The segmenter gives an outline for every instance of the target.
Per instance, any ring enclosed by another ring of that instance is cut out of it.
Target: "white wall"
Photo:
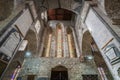
[[[90,8],[87,15],[85,20],[85,24],[87,27],[89,31],[93,37],[98,47],[101,52],[102,55],[105,61],[113,76],[115,80],[120,80],[120,76],[119,78],[117,70],[120,66],[120,65],[117,64],[120,64],[119,62],[113,65],[109,60],[108,57],[110,57],[115,55],[117,54],[113,53],[112,54],[108,56],[105,54],[107,54],[105,49],[110,45],[114,44],[114,47],[118,49],[119,51],[120,49],[120,44],[116,39],[114,35],[109,31],[108,26],[92,8]],[[120,56],[118,56],[113,57],[116,58]]]
[[[23,14],[17,19],[13,25],[13,26],[16,25],[17,25],[17,26],[23,35],[24,37],[32,24],[33,21],[29,10],[28,9],[24,9],[26,10],[23,10]]]

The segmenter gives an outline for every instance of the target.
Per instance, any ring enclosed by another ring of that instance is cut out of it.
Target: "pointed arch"
[[[27,50],[29,51],[34,55],[38,54],[37,53],[37,38],[36,33],[32,30],[30,29],[27,33],[26,38],[25,36],[25,40],[28,40]]]
[[[103,75],[105,76],[109,79],[107,80],[113,79],[107,65],[102,55],[100,54],[102,54],[99,50],[97,45],[94,40],[90,32],[87,30],[88,31],[84,32],[82,42],[82,55],[83,55],[85,60],[94,60],[95,63],[97,68],[98,68],[99,71],[100,67],[103,71],[99,73],[105,74]],[[109,77],[107,76],[109,73]]]
[[[56,57],[61,58],[59,57],[63,57],[63,48],[62,37],[63,39],[62,32],[62,25],[63,24],[59,23],[57,24],[56,25],[56,40],[57,44],[56,42],[57,47],[56,52],[57,50],[56,54],[57,52]]]
[[[67,71],[68,70],[65,66],[59,65],[55,66],[57,67],[52,68],[53,71]]]
[[[42,57],[50,57],[51,44],[52,36],[52,32],[53,32],[51,27],[47,27],[46,32],[45,39],[44,48],[43,52]]]
[[[92,37],[89,31],[87,30],[88,31],[84,32],[82,42],[82,53],[85,57],[85,55],[93,54],[91,53],[92,51],[91,50],[91,46],[90,45],[92,41]]]
[[[68,26],[66,30],[67,34],[68,46],[69,50],[69,54],[71,58],[76,57],[77,57],[76,52],[75,44],[74,40],[73,33],[72,29],[69,27]]]

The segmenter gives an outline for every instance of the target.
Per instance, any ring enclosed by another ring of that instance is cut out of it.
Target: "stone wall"
[[[49,80],[51,76],[51,72],[52,68],[53,68],[60,65],[63,66],[65,66],[68,70],[68,79],[71,80],[83,80],[82,77],[83,74],[92,74],[90,75],[98,74],[97,69],[95,66],[94,62],[93,61],[89,61],[85,63],[81,63],[78,58],[29,58],[25,60],[24,63],[24,64],[19,75],[19,76],[23,78],[22,79],[26,80],[24,79],[26,76],[27,75],[35,75],[38,77],[36,78],[44,77],[48,77]]]

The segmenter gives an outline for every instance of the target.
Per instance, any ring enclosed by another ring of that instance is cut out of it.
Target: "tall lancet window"
[[[45,37],[46,37],[45,40],[45,50],[43,54],[43,57],[49,57],[50,55],[51,44],[52,36],[52,28],[48,27],[50,28],[48,28],[46,33],[47,33]]]
[[[57,56],[55,56],[59,58],[63,56],[62,45],[62,28],[61,24],[57,24],[56,29],[57,27],[56,31],[57,35],[57,41],[56,39],[57,45]]]
[[[69,50],[69,55],[71,58],[76,57],[76,51],[74,42],[74,38],[72,32],[72,31],[68,26],[67,31],[67,37]]]
[[[49,57],[50,55],[50,49],[52,36],[51,32],[48,36],[48,41],[46,51],[46,57]]]

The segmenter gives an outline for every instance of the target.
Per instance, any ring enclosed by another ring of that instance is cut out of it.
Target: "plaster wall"
[[[119,80],[120,79],[118,75],[117,69],[119,68],[117,67],[120,67],[118,64],[119,64],[119,62],[114,65],[110,64],[112,63],[110,62],[105,54],[106,52],[105,50],[109,45],[114,44],[114,45],[120,52],[120,48],[119,44],[120,45],[119,41],[116,37],[111,31],[109,28],[112,26],[110,25],[106,25],[106,23],[110,24],[110,22],[106,21],[106,19],[99,17],[101,16],[97,15],[97,12],[93,12],[95,11],[91,9],[88,3],[86,4],[85,4],[83,9],[81,13],[81,20],[80,18],[81,22],[80,20],[78,24],[77,22],[78,25],[80,23],[81,24],[80,28],[82,29],[80,30],[84,30],[81,32],[85,33],[83,32],[88,29],[96,43],[99,48],[99,51],[100,49],[102,55],[104,59],[107,64],[107,65],[109,68],[109,69],[111,72],[115,80]],[[99,12],[99,14],[101,13],[103,12]],[[113,55],[115,54],[114,52]],[[91,17],[92,15],[92,19]],[[103,20],[101,19],[105,19]]]
[[[16,25],[17,25],[17,26],[20,30],[24,37],[32,24],[33,21],[29,10],[28,9],[24,9],[26,10],[23,10],[23,14],[14,22],[13,26]]]

